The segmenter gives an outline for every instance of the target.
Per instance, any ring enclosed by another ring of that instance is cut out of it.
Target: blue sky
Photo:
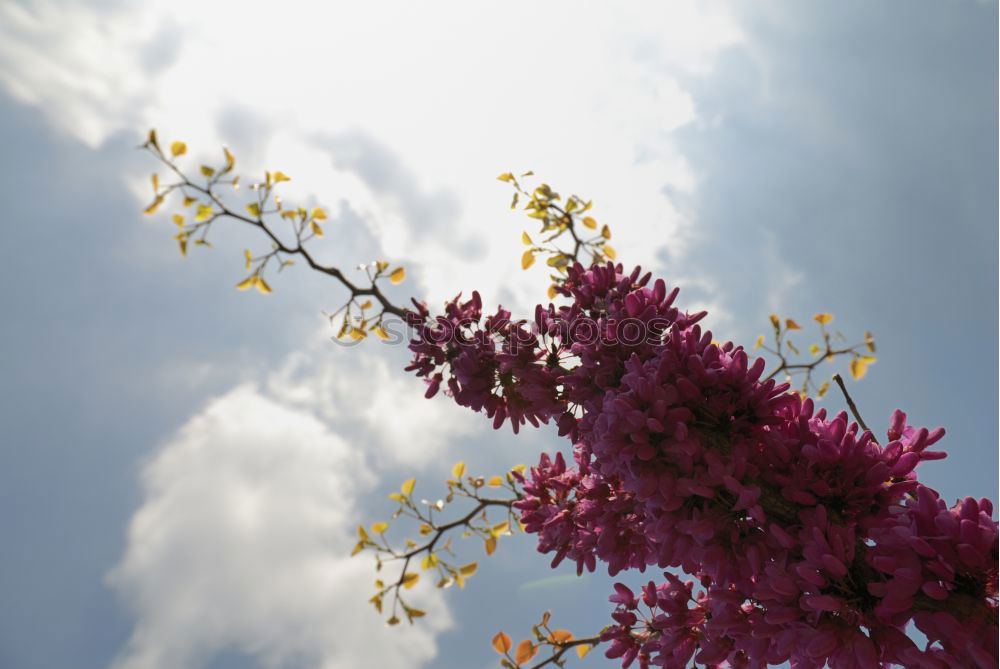
[[[330,207],[332,219],[323,257],[347,267],[378,257],[406,263],[410,277],[394,294],[439,300],[476,288],[487,302],[526,310],[544,294],[544,269],[519,270],[521,220],[507,211],[508,193],[493,177],[504,170],[534,169],[558,189],[592,197],[624,263],[641,263],[682,288],[681,303],[711,309],[709,323],[719,337],[751,345],[772,311],[806,322],[814,312],[832,312],[848,337],[871,329],[879,346],[878,363],[851,389],[868,422],[881,432],[892,409],[904,408],[916,425],[946,426],[948,459],[925,466],[919,475],[949,498],[997,495],[997,8],[995,2],[683,4],[577,8],[576,4],[365,8],[176,2],[10,3],[0,7],[0,188],[8,209],[0,302],[3,312],[0,478],[0,592],[0,668],[323,667],[420,666],[444,669],[496,666],[487,640],[500,628],[521,636],[547,607],[559,625],[585,635],[607,624],[610,579],[599,574],[573,580],[533,552],[530,538],[510,538],[462,592],[420,592],[431,614],[423,626],[389,630],[365,604],[375,571],[363,558],[347,559],[354,524],[382,519],[392,510],[384,495],[413,474],[421,496],[435,497],[454,460],[489,474],[564,446],[549,430],[512,437],[439,398],[425,402],[420,384],[404,375],[405,351],[372,345],[349,350],[331,345],[322,310],[339,307],[338,288],[301,270],[287,273],[268,297],[234,291],[248,237],[236,229],[218,234],[215,249],[178,257],[167,216],[142,217],[153,163],[134,148],[151,126],[190,145],[192,165],[229,144],[246,174],[279,168],[292,175],[288,199]],[[608,665],[596,652],[580,666]]]

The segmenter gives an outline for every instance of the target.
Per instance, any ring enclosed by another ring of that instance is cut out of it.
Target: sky
[[[773,311],[803,323],[826,311],[850,338],[873,331],[879,360],[850,392],[877,433],[897,406],[917,425],[946,426],[948,459],[923,466],[919,476],[946,498],[997,496],[997,414],[997,4],[969,1],[687,3],[411,3],[11,1],[0,4],[0,191],[8,211],[0,267],[3,346],[0,350],[0,593],[0,669],[185,669],[411,667],[458,669],[497,666],[489,641],[499,628],[520,639],[547,608],[557,625],[588,636],[609,622],[611,579],[599,573],[576,578],[570,565],[553,571],[528,536],[506,537],[492,560],[475,545],[461,550],[481,566],[464,591],[415,588],[414,598],[429,614],[418,625],[387,628],[367,603],[376,571],[368,556],[348,557],[357,524],[386,519],[393,507],[385,495],[415,475],[418,496],[439,497],[454,461],[487,475],[567,446],[549,428],[513,435],[439,397],[425,401],[422,384],[405,373],[403,347],[334,345],[324,312],[341,306],[342,289],[295,266],[272,281],[273,295],[238,292],[243,248],[261,241],[234,227],[213,232],[214,246],[179,257],[167,213],[143,217],[154,162],[135,148],[155,126],[163,142],[186,140],[189,166],[218,159],[227,144],[246,178],[279,168],[290,175],[286,201],[327,207],[331,215],[318,255],[346,269],[378,257],[407,266],[408,279],[390,293],[398,303],[414,295],[434,304],[476,288],[487,303],[529,315],[547,286],[544,267],[519,268],[524,218],[507,208],[510,193],[495,175],[532,169],[559,191],[594,199],[594,216],[612,226],[618,256],[680,286],[683,307],[711,310],[707,322],[719,338],[751,345]],[[614,666],[595,652],[578,666]],[[844,401],[831,393],[822,404],[838,412]]]

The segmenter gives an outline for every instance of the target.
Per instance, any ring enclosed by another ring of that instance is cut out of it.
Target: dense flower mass
[[[919,483],[914,470],[921,462],[945,457],[931,448],[945,432],[909,426],[902,411],[893,413],[884,445],[841,414],[831,416],[763,375],[764,362],[731,343],[719,343],[697,324],[705,313],[687,314],[672,306],[677,294],[660,281],[610,265],[571,268],[560,292],[573,301],[569,306],[537,306],[534,320],[513,322],[504,309],[483,319],[480,296],[449,302],[445,315],[432,319],[420,304],[412,370],[428,380],[428,397],[444,388],[459,403],[515,427],[554,421],[573,444],[573,465],[547,454],[523,481],[525,497],[516,503],[527,531],[539,534],[539,550],[554,553],[553,566],[569,557],[581,572],[603,561],[612,575],[626,569],[673,568],[695,576],[697,583],[666,571],[664,583],[648,582],[638,595],[620,583],[611,598],[614,624],[604,632],[608,656],[630,665],[684,668],[692,660],[705,666],[761,667],[790,661],[795,668],[904,666],[926,668],[997,667],[997,584],[998,532],[990,500],[966,498],[950,508],[933,490]],[[904,632],[912,622],[929,640],[920,648]]]

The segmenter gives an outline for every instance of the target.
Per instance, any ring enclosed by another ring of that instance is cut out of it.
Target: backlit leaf
[[[538,653],[538,647],[529,640],[525,639],[520,642],[517,647],[515,653],[515,662],[518,664],[523,664],[531,660]]]
[[[144,209],[144,214],[150,215],[154,214],[159,207],[163,201],[163,195],[157,195],[152,203]]]
[[[813,317],[815,321],[821,325],[826,325],[833,321],[833,315],[828,313],[821,313],[817,314]]]
[[[244,249],[245,267],[248,271],[252,265],[253,257],[249,249]]]
[[[327,214],[323,208],[317,207],[312,210],[310,218],[317,221],[326,220],[327,218]]]
[[[524,252],[521,259],[521,263],[522,269],[526,270],[534,264],[535,260],[535,256],[533,251],[529,250]]]
[[[801,330],[802,328],[792,319],[786,319],[785,323],[785,327],[789,330]]]
[[[506,182],[513,182],[514,178],[513,174],[509,172],[505,172],[497,177],[498,180]]]
[[[275,183],[285,182],[292,180],[287,175],[280,171],[276,171],[273,175],[273,179]]]
[[[390,339],[390,335],[381,325],[377,325],[374,329],[375,334],[382,340],[385,341]]]
[[[547,294],[549,299],[554,299],[558,294],[557,287],[553,284],[548,287]]]
[[[207,177],[212,177],[215,173],[215,169],[209,166],[205,165],[201,165],[200,170],[201,174]]]
[[[471,576],[477,571],[478,567],[478,562],[473,562],[462,566],[458,569],[461,575],[467,577]]]
[[[155,129],[150,129],[147,139],[148,144],[149,144],[155,148],[159,151],[160,150]]]
[[[755,350],[763,346],[764,344],[764,339],[765,341],[764,335],[759,335],[756,340],[753,348]]]
[[[251,276],[238,283],[236,286],[239,290],[243,291],[247,290],[252,287],[255,283],[256,276]]]
[[[187,150],[186,144],[180,141],[176,141],[171,144],[171,153],[173,157],[177,157],[185,154]]]
[[[267,282],[263,278],[258,276],[256,283],[256,287],[258,291],[262,294],[269,294],[273,291]]]
[[[497,653],[504,654],[510,651],[512,647],[512,641],[510,637],[501,631],[496,635],[494,636],[491,642],[493,647]]]
[[[502,477],[498,476],[492,476],[489,480],[487,484],[490,487],[500,487],[503,485],[503,481]]]
[[[418,618],[426,616],[426,612],[422,610],[414,608],[407,609],[407,613],[410,618]]]
[[[522,232],[522,242],[526,245],[532,245],[533,243],[530,237],[526,232]]]
[[[392,284],[397,285],[401,283],[405,280],[406,274],[405,268],[399,267],[392,271],[389,277]]]
[[[494,537],[498,537],[502,535],[510,533],[509,523],[505,521],[501,523],[494,526],[491,530],[491,532]]]
[[[492,555],[496,549],[497,544],[496,537],[491,536],[485,540],[484,544],[487,555]]]
[[[876,348],[874,339],[872,333],[866,330],[864,334],[864,339],[867,349],[872,353],[876,353]]]
[[[404,574],[402,581],[402,585],[407,589],[412,589],[416,585],[419,580],[419,573],[413,572]]]
[[[405,481],[401,486],[401,490],[402,494],[406,496],[410,496],[414,490],[415,484],[415,480],[416,479],[412,478]]]
[[[602,247],[604,253],[608,258],[612,260],[616,259],[617,254],[614,248],[609,245],[605,244]]]
[[[593,217],[587,216],[582,219],[582,223],[588,228],[593,229],[597,229],[597,222]]]
[[[555,643],[559,644],[563,644],[573,639],[573,635],[568,630],[562,629],[557,629],[552,631],[549,638]]]
[[[152,187],[154,191],[154,194],[158,193],[159,189],[159,178],[158,174],[154,173],[151,176]]]
[[[576,647],[576,652],[579,658],[584,658],[588,654],[592,647],[592,646],[587,644],[583,644]]]
[[[421,569],[427,570],[433,568],[438,564],[438,559],[435,553],[430,553],[424,557],[421,563]]]
[[[252,217],[258,218],[261,212],[260,207],[258,203],[251,203],[246,205],[246,210]]]
[[[452,476],[455,480],[460,480],[465,472],[465,463],[460,461],[454,465],[451,472]]]
[[[609,226],[605,225],[604,225],[601,230],[601,234],[604,239],[611,239],[611,232]]]
[[[314,221],[310,221],[310,228],[313,234],[317,236],[322,237],[324,233],[320,225]]]
[[[375,534],[383,534],[389,527],[388,523],[382,522],[376,522],[371,525],[371,531]]]
[[[203,222],[211,218],[214,212],[212,207],[209,205],[201,204],[197,207],[194,219],[195,222]]]

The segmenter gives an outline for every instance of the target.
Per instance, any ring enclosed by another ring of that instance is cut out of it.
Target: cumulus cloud
[[[371,595],[371,564],[349,556],[357,514],[354,499],[374,481],[360,454],[309,412],[287,406],[246,384],[212,401],[201,413],[190,420],[145,466],[141,475],[145,500],[130,524],[125,555],[108,577],[136,616],[132,638],[113,666],[117,669],[176,669],[202,666],[220,651],[234,651],[250,655],[263,667],[296,666],[335,669],[365,666],[415,666],[430,660],[436,653],[435,635],[451,624],[439,593],[419,591],[412,599],[429,613],[425,625],[388,629],[367,615],[365,600]]]

